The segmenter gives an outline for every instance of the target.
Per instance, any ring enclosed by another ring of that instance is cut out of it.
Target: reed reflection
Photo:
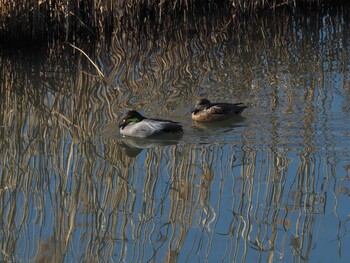
[[[348,94],[348,19],[345,13],[337,19],[326,19],[320,14],[316,18],[285,16],[277,23],[269,18],[246,26],[246,34],[239,39],[232,37],[229,26],[209,37],[205,30],[192,38],[180,30],[169,40],[161,35],[156,49],[150,42],[134,44],[116,35],[110,53],[97,49],[91,58],[100,63],[105,79],[93,74],[95,70],[79,52],[72,50],[68,52],[49,50],[45,59],[22,56],[1,56],[0,153],[0,173],[1,259],[5,261],[49,260],[56,261],[89,261],[95,257],[103,261],[145,262],[150,260],[191,261],[205,258],[209,261],[267,261],[292,259],[296,261],[318,259],[317,253],[339,259],[348,255],[347,247],[349,149],[347,100]],[[141,109],[161,117],[171,117],[185,124],[185,137],[175,141],[136,141],[104,133],[106,126],[113,125],[123,110],[131,108]],[[214,126],[194,127],[189,113],[195,99],[199,94],[218,101],[223,99],[249,102],[250,107],[240,120]],[[124,151],[126,147],[132,148],[131,154]]]
[[[329,157],[307,152],[296,156],[289,152],[266,148],[262,150],[251,147],[239,148],[227,145],[186,145],[182,144],[151,148],[135,158],[128,158],[120,149],[118,141],[106,140],[103,147],[96,147],[90,142],[83,143],[80,139],[72,141],[68,128],[63,128],[59,137],[53,143],[47,131],[40,140],[32,140],[21,153],[22,158],[17,159],[20,169],[9,163],[7,171],[2,170],[4,180],[12,187],[2,190],[1,197],[5,204],[2,208],[4,226],[3,231],[5,240],[20,240],[28,233],[24,225],[30,225],[44,247],[51,240],[58,240],[60,249],[52,253],[52,258],[74,257],[72,249],[82,251],[79,257],[87,260],[97,249],[100,257],[107,259],[120,255],[119,259],[141,261],[160,258],[195,259],[194,250],[210,259],[217,258],[216,250],[218,244],[225,244],[225,252],[220,259],[249,261],[251,257],[251,249],[259,252],[262,258],[266,252],[271,259],[292,254],[299,258],[308,259],[313,244],[317,241],[317,217],[325,212],[327,199],[320,195],[334,179],[335,163],[328,162]],[[12,138],[21,145],[29,141],[27,137],[14,133]],[[330,176],[323,176],[317,167],[327,167]],[[21,256],[14,241],[12,253]],[[13,237],[11,225],[21,230]],[[2,153],[2,168],[6,165],[8,159]],[[32,217],[34,206],[41,224],[37,225],[37,216]],[[15,183],[9,183],[14,174],[18,176]],[[43,226],[51,231],[40,234]],[[20,186],[27,195],[23,196],[21,191],[16,191]],[[31,153],[36,149],[41,149],[36,156]],[[44,252],[36,258],[49,257]],[[25,126],[30,127],[30,118],[28,118]],[[29,192],[36,192],[40,195],[36,197]],[[33,247],[24,253],[32,253]],[[10,247],[5,247],[6,251],[11,252]],[[30,167],[26,171],[21,167]]]

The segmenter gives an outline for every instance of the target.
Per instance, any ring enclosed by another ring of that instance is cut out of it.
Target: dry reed
[[[310,46],[311,39],[319,43],[319,27],[322,16],[299,20],[292,16],[281,16],[278,22],[269,18],[259,19],[233,27],[228,20],[209,21],[203,16],[195,26],[200,34],[190,42],[180,28],[176,28],[173,42],[166,42],[167,34],[159,39],[164,51],[155,51],[153,46],[146,43],[143,50],[131,49],[127,38],[119,38],[116,34],[109,55],[97,48],[97,54],[73,49],[63,53],[59,46],[47,49],[48,54],[40,56],[19,53],[20,60],[9,54],[0,57],[0,83],[1,97],[0,110],[1,234],[1,258],[5,261],[65,261],[73,260],[90,261],[97,258],[102,261],[161,261],[161,254],[170,261],[177,259],[181,251],[183,259],[203,255],[210,260],[217,255],[213,248],[218,239],[226,247],[221,259],[229,262],[242,261],[255,252],[269,254],[269,261],[293,256],[295,261],[307,260],[311,252],[315,251],[319,235],[315,219],[330,206],[336,210],[339,204],[330,202],[332,185],[336,185],[339,166],[335,160],[332,141],[326,148],[323,156],[315,152],[313,143],[315,114],[311,109],[317,87],[317,77],[306,88],[295,79],[289,81],[285,93],[271,92],[273,113],[279,111],[277,100],[281,99],[287,103],[281,112],[285,112],[294,105],[306,104],[305,115],[300,116],[305,124],[299,127],[303,140],[298,153],[292,153],[286,145],[283,152],[274,146],[279,143],[280,125],[288,114],[276,116],[271,132],[263,141],[270,146],[262,147],[246,134],[243,148],[225,144],[182,144],[145,150],[143,158],[128,158],[116,138],[100,136],[104,123],[113,123],[121,110],[131,107],[151,109],[158,114],[159,103],[173,105],[170,93],[180,96],[189,105],[194,94],[198,94],[219,67],[223,72],[216,75],[216,81],[232,83],[231,77],[243,86],[239,98],[248,97],[245,86],[250,88],[249,101],[259,107],[258,101],[266,88],[277,89],[282,81],[279,77],[286,73],[272,67],[276,59],[272,53],[278,51],[279,67],[288,72],[304,72],[305,66],[315,76],[325,76],[324,57],[319,56],[319,49],[307,49],[315,64],[305,64],[305,54],[290,55],[288,43]],[[345,15],[340,20],[327,15],[329,26],[336,34],[324,40],[323,45],[349,50],[349,44],[340,37],[339,28],[348,27],[349,18]],[[269,84],[254,88],[254,81],[260,78],[260,73],[255,71],[258,54],[264,54],[271,63],[261,67]],[[102,85],[98,76],[91,75],[99,68],[104,77],[118,82],[121,92],[116,95],[111,87]],[[332,70],[346,73],[350,54],[344,52]],[[301,30],[306,22],[309,32],[298,39],[296,30]],[[347,215],[339,220],[339,228],[348,221]],[[211,50],[219,50],[224,54],[215,58]],[[219,27],[223,29],[211,35],[206,32]],[[192,240],[190,250],[183,249],[188,240]],[[240,47],[239,51],[229,49],[233,43]],[[232,38],[231,31],[240,33],[240,37]],[[331,97],[338,91],[324,90]],[[289,21],[301,26],[291,29]],[[138,95],[142,96],[142,100],[130,101]],[[169,116],[169,106],[161,109]],[[95,62],[103,60],[103,69]],[[95,63],[88,63],[85,54]],[[246,55],[251,59],[243,64]],[[219,43],[228,43],[222,48]],[[198,234],[193,239],[193,230]]]
[[[174,1],[150,0],[127,0],[123,1],[111,0],[106,1],[98,0],[51,1],[47,0],[0,0],[0,37],[2,45],[27,45],[31,43],[44,45],[47,41],[52,42],[58,41],[81,42],[88,42],[105,39],[108,43],[114,33],[118,35],[127,34],[139,39],[146,36],[152,38],[165,31],[179,27],[185,27],[191,30],[191,22],[201,17],[218,16],[228,15],[232,17],[245,16],[254,16],[258,10],[278,10],[285,7],[293,9],[297,6],[314,4],[319,6],[328,1],[320,0],[275,0],[271,1],[261,0],[242,0],[212,1],[192,0],[184,1],[178,0]]]

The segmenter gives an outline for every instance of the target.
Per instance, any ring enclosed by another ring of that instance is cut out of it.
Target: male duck
[[[152,118],[147,118],[143,116],[138,112],[134,110],[131,110],[127,112],[119,126],[121,134],[125,136],[144,138],[159,135],[171,133],[183,134],[183,130],[182,125],[176,122],[169,120],[158,119]]]
[[[241,103],[237,103],[233,104],[229,103],[212,103],[207,99],[201,99],[196,102],[195,109],[191,111],[192,115],[192,120],[198,122],[207,122],[223,120],[227,119],[241,113],[247,107]]]

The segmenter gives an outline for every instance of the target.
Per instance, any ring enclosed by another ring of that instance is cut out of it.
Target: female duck
[[[239,114],[247,107],[241,103],[237,103],[233,104],[229,103],[212,103],[207,99],[201,99],[196,102],[195,109],[191,111],[192,115],[192,120],[198,122],[208,122],[215,121],[224,120]]]
[[[159,135],[171,133],[183,134],[183,130],[182,125],[176,122],[170,120],[166,120],[151,118],[147,118],[143,116],[138,112],[134,110],[131,110],[127,112],[119,126],[121,134],[125,136],[144,138]]]

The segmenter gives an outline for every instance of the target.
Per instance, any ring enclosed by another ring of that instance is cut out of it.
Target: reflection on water
[[[177,144],[179,139],[181,139],[179,135],[178,138],[165,139],[165,138],[148,139],[134,138],[126,138],[120,139],[120,145],[124,151],[126,155],[130,157],[134,157],[138,155],[143,149],[147,149],[151,148],[160,147],[164,146],[169,145]]]
[[[28,52],[1,53],[0,168],[1,261],[97,261],[154,262],[215,261],[239,262],[294,261],[346,261],[349,257],[349,196],[350,182],[349,125],[350,71],[349,54],[350,50],[348,12],[336,13],[330,11],[311,18],[303,15],[286,15],[277,22],[270,19],[261,19],[258,32],[249,30],[252,25],[247,25],[247,34],[238,40],[232,37],[229,26],[215,33],[205,31],[187,38],[179,31],[172,41],[134,46],[121,39],[115,38],[110,51],[98,49],[94,60],[98,62],[106,78],[102,80],[91,65],[75,50],[59,50],[59,56],[52,55],[50,49],[44,58]],[[141,110],[148,116],[172,119],[183,123],[185,132],[182,138],[143,140],[121,137],[116,124],[122,112],[130,108]],[[239,118],[204,126],[191,122],[190,113],[196,98],[204,95],[213,101],[244,102],[249,106]]]
[[[197,138],[194,139],[200,143],[228,142],[233,143],[231,142],[236,140],[235,136],[240,136],[240,133],[244,132],[245,122],[246,118],[242,116],[236,116],[227,120],[221,121],[217,121],[209,123],[203,123],[193,122],[191,126],[192,130],[189,135]]]

